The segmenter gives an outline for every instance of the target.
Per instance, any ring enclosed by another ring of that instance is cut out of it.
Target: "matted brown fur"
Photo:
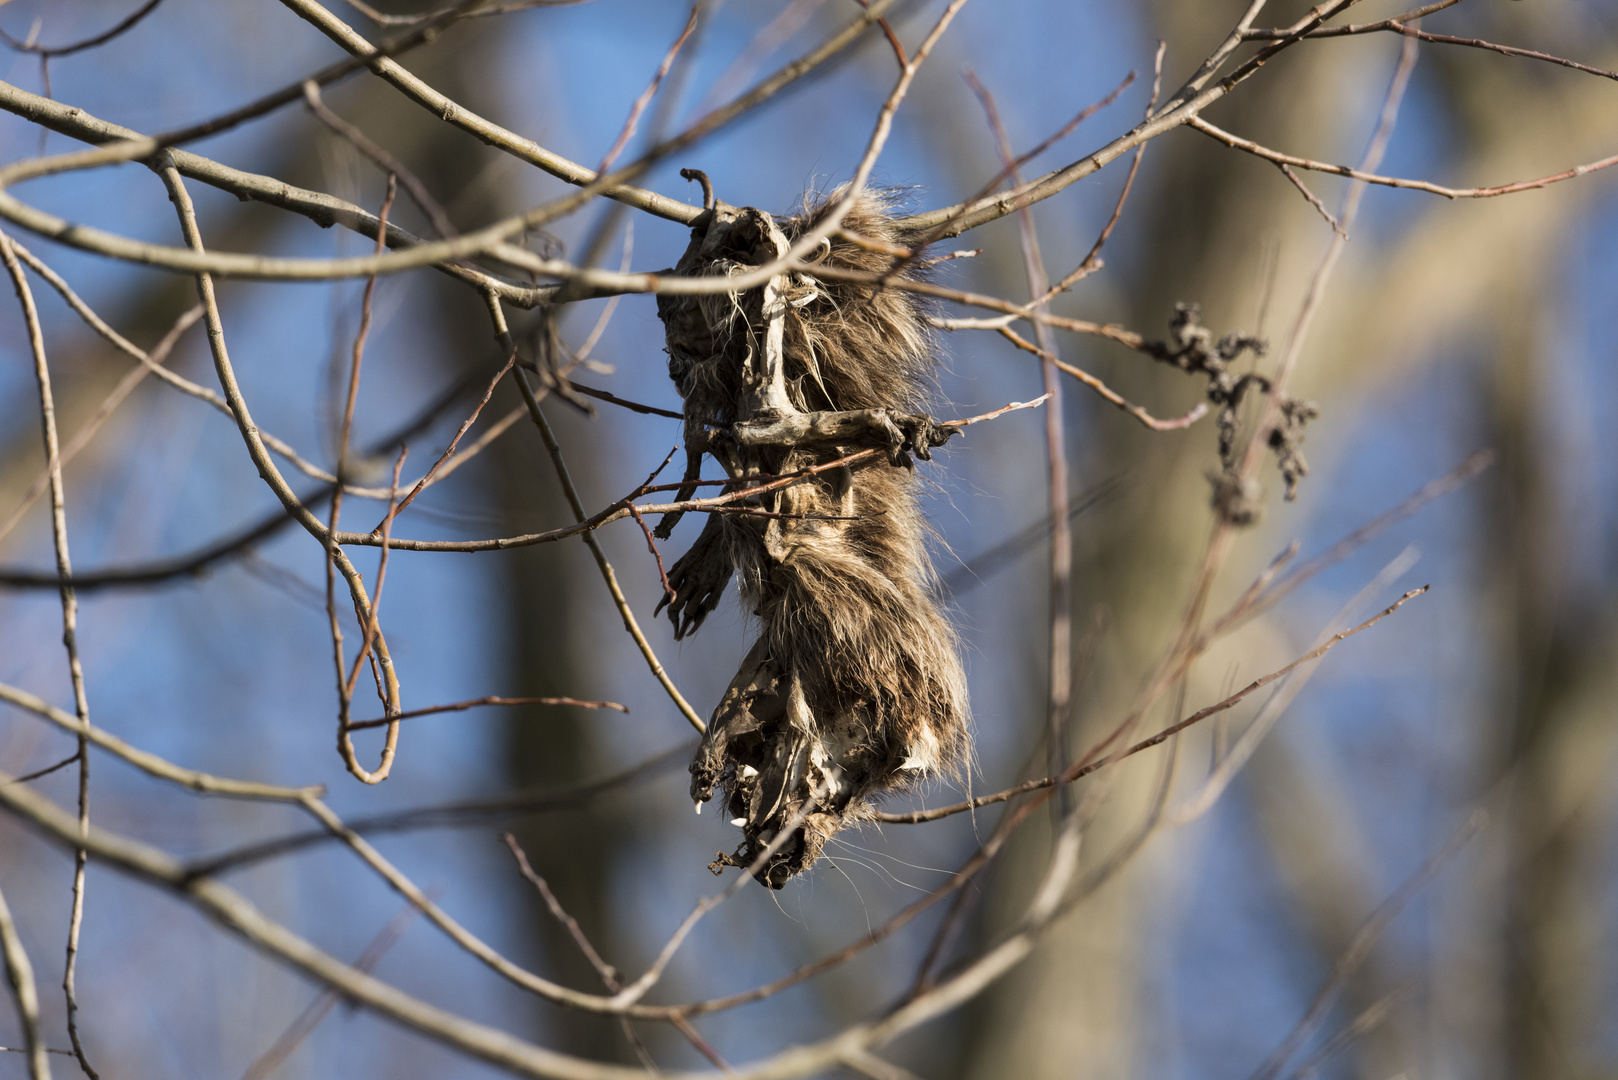
[[[817,805],[758,876],[776,888],[814,862],[830,833],[863,811],[872,797],[960,767],[969,749],[966,691],[955,633],[930,594],[932,571],[907,448],[922,457],[943,438],[920,411],[933,380],[937,351],[916,293],[855,283],[829,282],[794,274],[745,293],[658,298],[666,329],[670,371],[685,401],[689,480],[704,449],[734,477],[786,472],[836,459],[859,447],[887,443],[895,461],[834,470],[756,499],[759,509],[791,517],[715,514],[669,575],[677,593],[669,611],[679,636],[696,630],[736,573],[744,607],[758,617],[762,632],[716,710],[692,768],[692,795],[701,804],[722,788],[726,816],[743,828],[743,846],[718,862],[749,865],[812,796]],[[780,410],[757,410],[760,359],[768,336],[767,303],[785,303],[780,345],[786,397],[798,414],[880,410],[872,435],[841,444],[743,445],[737,434],[750,422],[780,416]],[[693,228],[693,240],[675,273],[692,276],[727,275],[761,264],[811,225],[828,201],[777,221],[757,210],[721,206]],[[864,193],[843,220],[845,230],[901,247],[912,240],[895,222],[884,193]],[[835,236],[819,252],[826,264],[882,272],[893,260]]]

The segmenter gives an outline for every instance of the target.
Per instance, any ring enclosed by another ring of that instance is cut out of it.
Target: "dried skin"
[[[929,594],[932,574],[909,455],[925,459],[954,432],[920,413],[937,355],[914,294],[860,284],[828,283],[790,272],[747,292],[698,297],[660,296],[671,373],[686,404],[687,480],[696,480],[704,452],[737,481],[824,464],[863,447],[883,447],[889,456],[864,467],[834,469],[743,504],[772,514],[712,514],[698,540],[669,572],[675,595],[668,609],[678,637],[696,630],[737,574],[743,602],[763,629],[715,711],[692,768],[692,796],[701,803],[722,790],[727,816],[741,823],[745,842],[718,862],[748,866],[812,797],[814,809],[758,876],[774,888],[814,863],[827,838],[877,796],[960,766],[968,749],[966,690],[955,634]],[[760,210],[719,205],[693,227],[692,242],[674,272],[687,276],[730,275],[770,262],[814,222],[817,207],[778,222]],[[892,245],[907,245],[882,195],[864,194],[844,219],[843,229]],[[834,237],[817,253],[830,265],[881,272],[892,259]]]

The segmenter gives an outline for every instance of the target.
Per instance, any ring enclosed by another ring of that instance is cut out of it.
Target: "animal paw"
[[[718,516],[711,516],[697,540],[675,563],[667,575],[673,596],[665,595],[654,611],[654,616],[667,607],[677,640],[695,631],[719,603],[733,571],[727,554],[722,531],[723,525]]]
[[[912,467],[907,454],[912,454],[924,461],[931,460],[931,449],[942,446],[953,436],[961,431],[960,427],[936,422],[931,417],[920,414],[904,414],[894,413],[891,420],[903,438],[892,457],[893,464]]]

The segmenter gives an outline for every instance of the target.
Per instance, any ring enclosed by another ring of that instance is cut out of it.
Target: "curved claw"
[[[723,523],[719,517],[711,515],[697,541],[675,563],[668,573],[669,585],[675,591],[672,599],[666,594],[654,610],[654,616],[667,607],[677,641],[698,629],[707,616],[718,606],[733,571],[728,558],[722,533]]]
[[[904,457],[906,450],[925,462],[931,460],[931,449],[942,446],[953,436],[961,432],[961,427],[936,422],[931,417],[921,414],[895,415],[894,422],[902,434],[903,440],[899,447],[897,456]],[[910,468],[908,461],[895,460],[894,464],[904,464]]]

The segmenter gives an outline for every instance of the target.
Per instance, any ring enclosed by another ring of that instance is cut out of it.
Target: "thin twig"
[[[392,493],[388,512],[378,529],[381,546],[376,582],[372,592],[370,608],[362,620],[362,646],[349,673],[346,692],[352,698],[362,663],[369,659],[379,630],[379,612],[389,561],[391,532],[396,513],[400,473],[409,447],[401,447],[392,472]],[[385,709],[390,705],[379,674],[376,679],[378,695]]]
[[[1332,238],[1309,284],[1275,370],[1236,474],[1237,485],[1242,486],[1252,481],[1267,450],[1285,401],[1291,379],[1337,263],[1345,247],[1366,188],[1366,182],[1356,180],[1347,190],[1337,219],[1341,227]],[[1396,124],[1401,103],[1418,56],[1415,39],[1406,39],[1401,55],[1387,89],[1377,126],[1366,148],[1359,171],[1369,174],[1380,164]]]
[[[591,552],[625,627],[657,680],[685,719],[700,733],[706,731],[706,726],[669,676],[640,627],[617,581],[615,572],[591,530],[583,530],[580,534]],[[518,369],[514,374],[532,420],[539,432],[549,454],[556,474],[578,523],[583,526],[588,518],[555,437],[524,372]],[[486,303],[501,347],[514,354],[515,348],[499,298],[491,293],[486,295]]]
[[[192,876],[185,865],[164,851],[95,827],[85,842],[97,857],[135,877],[168,888],[256,948],[334,988],[347,997],[419,1033],[463,1052],[527,1076],[559,1080],[627,1080],[635,1074],[549,1050],[427,1003],[331,957],[310,942],[263,915],[247,898],[212,878]],[[9,777],[0,776],[0,806],[56,842],[74,846],[78,834],[72,817],[27,787],[4,784]],[[432,920],[454,926],[431,901],[360,840],[368,860],[391,872],[389,880]],[[552,999],[585,1008],[606,1000],[574,992],[531,976],[524,983],[533,989],[549,988]],[[345,831],[319,800],[309,799],[304,804],[332,820],[334,831]]]
[[[26,783],[54,773],[79,760],[79,751],[53,764],[15,778],[11,783]]]
[[[691,747],[682,743],[606,778],[568,787],[527,789],[490,799],[466,800],[350,819],[346,827],[358,834],[391,833],[457,827],[587,807],[599,797],[655,776],[690,759]],[[326,828],[317,828],[236,847],[192,862],[191,876],[214,876],[341,839]],[[302,801],[300,796],[289,801]]]
[[[1393,1013],[1394,1009],[1406,995],[1407,987],[1398,987],[1371,1004],[1343,1028],[1302,1061],[1290,1074],[1292,1080],[1313,1080],[1319,1067],[1345,1049],[1355,1041],[1377,1028]]]
[[[462,18],[478,18],[499,16],[535,8],[577,6],[595,0],[510,0],[510,2],[489,5],[463,13]],[[424,19],[435,17],[447,8],[419,14],[389,15],[378,11],[361,0],[343,0],[379,26],[410,26]]]
[[[1293,569],[1272,586],[1264,588],[1267,578],[1254,583],[1257,587],[1227,614],[1214,622],[1208,632],[1213,635],[1222,634],[1272,607],[1301,584],[1350,555],[1374,537],[1393,525],[1414,515],[1431,502],[1458,489],[1493,464],[1496,455],[1490,450],[1479,450],[1448,474],[1429,482],[1398,505],[1350,534],[1320,554]]]
[[[688,146],[760,106],[843,52],[896,1],[882,0],[809,53],[772,74],[729,103],[707,113],[685,132],[660,143],[635,163],[604,177],[496,124],[442,94],[392,60],[378,55],[376,47],[314,0],[282,0],[288,7],[352,54],[364,58],[373,71],[427,111],[511,155],[536,166],[569,183],[583,187],[586,198],[599,194],[666,219],[689,225],[703,210],[629,184],[652,164]]]
[[[1143,141],[1136,149],[1129,169],[1112,212],[1091,248],[1074,270],[1050,287],[1045,299],[1050,299],[1059,293],[1067,291],[1076,283],[1102,267],[1101,252],[1120,220],[1140,167],[1146,146]],[[1146,112],[1148,118],[1155,110],[1161,87],[1162,68],[1167,46],[1166,42],[1160,40],[1154,58],[1154,76]]]
[[[407,876],[319,799],[311,797],[303,801],[303,807],[325,826],[338,841],[342,843],[391,887],[418,908],[428,920],[462,949],[513,984],[553,1002],[600,1013],[619,1013],[609,998],[572,989],[533,973],[509,959],[468,930],[446,912]]]
[[[151,366],[143,366],[130,371],[107,396],[89,420],[84,423],[61,450],[60,465],[64,468],[86,447],[117,408],[152,370]],[[152,365],[161,366],[182,334],[202,316],[201,306],[194,306],[178,318],[171,328],[146,356]],[[0,539],[9,534],[30,507],[47,489],[50,479],[50,468],[47,463],[7,518],[0,522]],[[16,244],[12,244],[20,259],[28,261]]]
[[[324,547],[348,586],[350,597],[362,621],[371,604],[362,578],[347,556],[334,548],[329,529],[299,500],[273,462],[248,409],[229,356],[212,276],[204,271],[196,275],[198,293],[205,310],[209,344],[215,372],[252,461],[261,476],[289,514]],[[188,249],[199,252],[204,248],[194,206],[182,178],[171,159],[163,159],[156,169],[171,195]],[[399,682],[385,638],[378,630],[375,646],[389,711],[398,711]],[[377,773],[357,772],[356,777],[373,782],[385,777],[392,764],[397,729],[393,727],[384,746]]]
[[[543,877],[534,871],[526,853],[512,833],[506,832],[501,837],[517,864],[520,874],[538,891],[551,914],[567,931],[608,990],[614,992],[622,988],[617,970],[602,959],[576,920],[566,912]],[[658,1069],[648,1050],[636,1033],[629,1018],[620,1016],[619,1021],[621,1030],[649,1072],[657,1075]]]
[[[1291,1057],[1307,1040],[1325,1019],[1344,983],[1368,956],[1373,946],[1395,916],[1420,892],[1425,888],[1443,867],[1487,822],[1487,813],[1480,809],[1474,811],[1439,850],[1435,853],[1367,918],[1333,966],[1331,973],[1296,1026],[1252,1076],[1252,1080],[1273,1080]]]
[[[490,381],[486,391],[472,412],[459,428],[443,453],[410,490],[407,495],[388,511],[388,515],[371,530],[372,534],[380,537],[386,523],[407,508],[420,492],[432,483],[442,467],[454,454],[462,438],[479,417],[483,408],[487,405],[499,383],[512,368],[514,359],[509,359]],[[393,481],[397,484],[397,470]]]
[[[332,644],[338,699],[338,752],[349,772],[366,784],[380,783],[390,773],[399,734],[397,722],[389,726],[380,764],[373,772],[360,765],[350,734],[350,710],[357,677],[376,641],[378,628],[374,616],[375,598],[362,613],[357,609],[362,631],[361,645],[350,671],[344,672],[347,665],[340,622],[335,601],[335,581],[339,545],[336,538],[340,517],[344,479],[349,469],[349,449],[364,353],[372,319],[373,301],[378,279],[374,274],[368,279],[362,297],[360,321],[351,351],[347,391],[341,424],[336,469],[337,483],[333,488],[328,527],[325,532],[325,604]],[[383,543],[379,576],[385,568],[399,473],[404,458],[402,450],[393,474],[394,489],[382,531]],[[382,224],[376,246],[381,251],[386,220],[395,198],[397,186],[395,174],[389,174],[385,196],[377,217]],[[389,713],[397,711],[397,701],[390,702],[379,675],[378,691]]]
[[[238,170],[185,150],[170,150],[172,160],[184,176],[232,194],[241,199],[256,201],[304,216],[324,227],[339,224],[373,240],[380,230],[393,248],[417,246],[428,241],[393,223],[381,230],[372,211],[332,195],[291,185],[277,178]],[[51,100],[0,82],[0,107],[49,129],[92,144],[146,139],[142,133],[99,119],[83,109]],[[556,286],[531,287],[459,262],[433,263],[434,269],[478,289],[494,288],[508,302],[530,308],[548,301],[556,292]]]
[[[1437,0],[1424,6],[1378,22],[1355,24],[1347,24],[1331,27],[1318,27],[1303,35],[1307,39],[1327,38],[1336,36],[1351,35],[1383,30],[1400,23],[1419,19],[1460,3],[1462,0]],[[1248,28],[1241,32],[1242,40],[1276,40],[1293,35],[1289,30],[1276,28]]]
[[[349,730],[362,730],[386,725],[393,722],[423,716],[462,711],[485,706],[524,706],[529,705],[562,706],[595,709],[609,709],[628,714],[630,708],[616,702],[585,700],[562,696],[538,697],[515,697],[488,696],[460,702],[406,711],[393,716],[354,722],[349,725]]]
[[[1142,407],[1129,402],[1094,376],[1062,360],[1049,350],[1026,340],[1008,327],[999,327],[998,332],[1019,348],[1038,356],[1056,369],[1075,378],[1111,404],[1133,417],[1148,429],[1156,431],[1180,430],[1188,427],[1208,413],[1208,405],[1201,401],[1183,416],[1166,420],[1153,417]],[[1036,319],[1036,329],[1045,329],[1050,323]]]
[[[940,583],[944,592],[955,598],[985,581],[1022,553],[1048,537],[1048,524],[1042,520],[1034,523],[966,560],[943,577]],[[1095,507],[1118,492],[1121,486],[1119,478],[1114,477],[1069,497],[1069,520]]]
[[[914,215],[899,222],[905,228],[931,230],[942,226],[942,238],[958,235],[1061,192],[1141,144],[1181,124],[1226,95],[1265,66],[1279,52],[1296,44],[1306,32],[1358,0],[1336,0],[1318,5],[1294,27],[1290,35],[1246,59],[1232,73],[1210,87],[1206,83],[1242,41],[1240,35],[1265,0],[1254,0],[1243,20],[1214,54],[1200,67],[1198,73],[1148,120],[1089,155],[1006,193]]]
[[[341,999],[339,994],[328,987],[323,989],[264,1053],[254,1061],[243,1075],[243,1080],[267,1080],[309,1036]],[[370,973],[401,938],[420,913],[414,905],[408,904],[382,927],[352,965],[355,971]]]
[[[389,178],[390,193],[395,180],[402,185],[442,239],[459,235],[446,211],[417,176],[397,158],[367,136],[363,131],[339,117],[324,104],[317,84],[311,79],[302,86],[306,104],[311,113],[331,130],[354,146],[360,153],[382,169]],[[385,249],[387,213],[378,213],[378,253]]]
[[[1618,72],[1587,65],[1539,51],[1507,46],[1479,39],[1460,37],[1427,32],[1401,22],[1390,25],[1384,29],[1415,39],[1434,43],[1458,45],[1490,51],[1503,55],[1531,59],[1549,63],[1608,79],[1618,80]]]
[[[142,565],[93,571],[74,575],[70,581],[77,591],[156,585],[201,574],[217,562],[246,552],[300,518],[288,514],[284,508],[237,533],[191,553]],[[362,457],[371,457],[398,446],[427,428],[478,379],[475,373],[454,384],[404,425],[378,440]],[[524,412],[520,406],[516,415],[509,414],[467,450],[453,457],[440,471],[434,482],[442,481],[473,456],[480,452]],[[0,568],[0,587],[57,589],[61,580],[56,574]],[[296,505],[305,509],[331,496],[331,486],[304,496],[292,496]],[[338,533],[339,544],[380,544],[380,536]],[[388,489],[373,489],[344,485],[346,494],[371,494],[384,500],[389,497]],[[335,475],[320,470],[327,482],[335,483]],[[267,433],[258,432],[267,447],[271,444]]]
[[[21,689],[0,683],[0,700],[41,717],[66,733],[79,736],[153,777],[201,794],[256,800],[298,803],[310,794],[324,790],[318,785],[307,787],[290,787],[222,777],[178,766],[159,756],[139,749],[100,728],[81,723],[76,717]]]
[[[895,824],[914,824],[931,821],[1011,799],[1019,795],[1072,782],[1100,769],[1158,745],[1203,720],[1228,710],[1253,693],[1308,663],[1318,659],[1340,642],[1371,627],[1396,611],[1410,600],[1427,592],[1429,585],[1408,592],[1373,617],[1351,628],[1341,631],[1285,666],[1255,680],[1241,689],[1124,750],[1081,764],[1058,775],[1027,781],[1002,791],[943,807],[906,813],[875,812],[872,817],[878,822]]]
[[[452,241],[440,241],[387,255],[353,259],[288,259],[215,253],[209,256],[132,241],[54,217],[0,192],[0,212],[26,227],[103,254],[184,271],[305,280],[395,271],[487,253],[533,271],[591,285],[594,296],[617,291],[704,292],[716,283],[687,278],[658,279],[656,275],[616,275],[538,258],[506,242],[508,237],[571,213],[597,194],[620,198],[675,220],[689,221],[702,211],[664,198],[648,199],[623,186],[661,158],[688,147],[746,113],[845,47],[870,17],[869,11],[861,21],[740,99],[716,111],[613,174],[586,180],[592,174],[533,147],[566,178],[586,185],[581,191]],[[1356,0],[1320,4],[1281,40],[1253,55],[1230,75],[1183,101],[1178,96],[1146,123],[1072,165],[990,201],[902,219],[901,226],[926,229],[948,220],[950,236],[1051,196],[1150,139],[1187,121],[1261,69],[1276,52],[1299,42],[1308,31]],[[160,146],[155,143],[18,164],[0,171],[6,184],[70,167],[80,168],[138,157]],[[434,100],[445,117],[457,123],[472,115],[423,85],[411,84],[411,92],[422,101]],[[728,288],[747,288],[781,272],[775,262],[732,280]],[[1579,167],[1557,176],[1510,186],[1503,190],[1522,190],[1586,173],[1613,161]],[[467,128],[497,144],[511,134],[485,122]],[[199,137],[216,129],[212,122],[167,137]],[[313,0],[284,0],[312,18]],[[353,49],[372,49],[356,35]],[[802,255],[795,247],[783,264]],[[385,66],[372,51],[365,57]]]
[[[1232,147],[1277,164],[1344,176],[1361,183],[1427,192],[1451,199],[1467,199],[1488,198],[1541,188],[1608,168],[1618,163],[1618,154],[1539,178],[1489,187],[1455,188],[1425,181],[1383,176],[1374,172],[1374,166],[1357,168],[1313,160],[1279,152],[1233,134],[1195,116],[1188,125]]]
[[[25,276],[7,235],[0,231],[0,254],[10,275],[23,312],[33,358],[42,426],[42,436],[49,474],[52,537],[59,585],[62,633],[77,718],[81,727],[90,728],[89,710],[77,634],[77,594],[71,583],[72,571],[66,524],[62,459],[51,379],[38,312]],[[100,1079],[86,1058],[77,1023],[76,964],[83,916],[85,883],[88,852],[81,846],[75,853],[63,981],[68,1035],[77,1060],[90,1080]],[[76,756],[78,767],[77,804],[79,833],[87,834],[90,826],[89,809],[90,767],[86,736],[79,734]]]
[[[155,585],[198,573],[214,563],[245,551],[294,521],[311,528],[303,516],[280,511],[256,525],[197,552],[156,563],[77,575],[70,580],[80,590]],[[554,542],[595,530],[607,524],[630,516],[627,497],[573,525],[537,533],[470,541],[391,539],[392,550],[463,552],[497,551]],[[868,466],[885,459],[883,450],[869,448],[823,464],[777,476],[752,478],[755,486],[711,498],[664,504],[636,504],[642,514],[676,511],[708,512],[727,508],[734,502],[803,481],[822,472],[847,466]],[[54,574],[0,568],[0,586],[19,588],[57,588],[61,580]],[[1008,412],[1040,406],[1044,397],[1025,402],[1015,402],[982,415],[949,421],[948,426],[963,427],[996,418]],[[380,546],[379,535],[340,531],[334,535],[339,545]],[[289,497],[298,510],[307,513],[307,507],[330,494],[329,490],[307,498]],[[509,414],[485,438],[498,434],[513,419]],[[735,483],[734,479],[694,481],[704,485],[726,485]],[[468,450],[447,464],[439,479],[449,473]],[[680,484],[657,485],[648,490],[677,488]],[[324,527],[316,522],[315,536],[324,538]],[[519,415],[527,414],[527,405],[519,406]],[[759,514],[753,508],[735,508]]]
[[[42,61],[52,57],[63,56],[96,47],[112,40],[134,27],[157,7],[163,0],[148,0],[142,6],[110,29],[100,34],[64,46],[42,46],[29,41],[20,41],[0,30],[0,40],[15,51],[39,55]]]
[[[234,419],[229,406],[217,392],[195,383],[162,366],[155,346],[152,355],[139,349],[101,319],[68,285],[60,276],[21,245],[13,241],[13,247],[20,259],[48,282],[92,329],[116,348],[135,359],[154,376],[178,390],[205,402],[227,418]],[[468,388],[476,376],[468,376],[457,383],[392,438],[384,440],[367,454],[379,453],[422,430]],[[336,482],[335,475],[306,460],[291,446],[267,431],[261,431],[260,436],[268,448],[285,459],[304,474],[328,483]],[[347,494],[376,499],[387,499],[387,490],[349,484],[344,486]]]
[[[619,134],[595,170],[598,175],[609,170],[636,131],[641,117],[657,92],[679,53],[696,28],[701,7],[699,3],[693,5],[682,31],[666,52],[658,68],[649,84],[633,103],[629,114]]]
[[[878,18],[877,23],[887,39],[902,70],[909,62],[903,45],[893,28],[885,18]],[[854,0],[863,8],[869,8],[869,0]]]
[[[32,967],[17,930],[3,892],[0,890],[0,953],[3,957],[7,976],[24,1041],[24,1051],[28,1057],[29,1077],[33,1080],[50,1080],[51,1073],[47,1056],[47,1050],[40,1027],[39,1000]]]
[[[520,873],[540,894],[551,913],[567,930],[584,956],[610,990],[615,992],[621,988],[618,970],[605,962],[590,942],[576,920],[564,910],[545,880],[534,871],[526,853],[512,833],[506,831],[501,837],[517,864]]]
[[[640,414],[660,416],[675,419],[684,419],[683,414],[676,411],[642,404],[618,396],[606,391],[589,387],[570,379],[570,387],[577,392],[593,398],[611,403]]]
[[[800,31],[816,9],[824,6],[825,0],[788,0],[750,40],[734,59],[712,83],[694,111],[702,112],[733,95],[755,77],[764,62]],[[689,177],[683,169],[680,176],[694,180],[701,170],[693,170]],[[704,198],[705,207],[712,208],[711,199]],[[712,194],[710,186],[705,186],[705,196]]]
[[[585,362],[601,339],[613,317],[623,295],[617,294],[607,300],[589,334],[579,348],[572,353],[574,362],[580,364]],[[619,273],[629,273],[634,249],[634,218],[624,220],[624,237],[619,269]],[[579,391],[578,385],[570,382],[570,387]],[[680,419],[682,414],[669,413],[670,415]],[[593,397],[605,392],[597,392]]]
[[[1046,324],[1036,323],[1043,389],[1049,406],[1044,411],[1047,473],[1048,583],[1049,588],[1047,658],[1046,744],[1049,772],[1056,772],[1063,762],[1071,709],[1072,669],[1072,545],[1068,503],[1067,454],[1060,379],[1061,365],[1052,329]],[[1050,286],[1031,208],[1023,207],[1018,214],[1019,233],[1030,300],[1037,307]],[[982,105],[1003,165],[1015,185],[1023,181],[992,93],[968,70],[964,78]],[[1055,803],[1059,820],[1068,809],[1064,792]]]
[[[23,203],[3,189],[25,179],[150,157],[171,145],[212,134],[264,114],[288,101],[285,90],[212,120],[151,139],[0,167],[0,213],[33,230],[82,248],[184,272],[279,277],[300,280],[388,273],[477,254],[491,254],[513,264],[585,284],[602,273],[540,258],[506,241],[512,236],[566,216],[601,194],[617,198],[621,186],[670,154],[689,147],[738,119],[847,47],[893,0],[875,0],[865,14],[803,59],[790,65],[735,101],[704,116],[680,134],[658,143],[634,162],[610,174],[590,176],[579,191],[460,237],[428,243],[403,251],[357,258],[307,259],[212,253],[141,243],[82,225],[74,225]],[[780,259],[729,279],[671,277],[663,286],[658,275],[629,275],[647,287],[696,292],[741,290],[763,283],[810,251],[837,228],[864,185],[891,130],[893,115],[924,60],[965,0],[952,0],[928,37],[920,45],[881,109],[867,148],[845,192]],[[319,72],[313,79],[323,84],[367,63],[384,65],[376,50],[361,39],[362,56]],[[316,10],[331,18],[314,0],[283,0],[310,18]],[[430,27],[400,36],[391,45],[401,49],[432,33]],[[374,67],[379,73],[400,68]],[[441,115],[454,120],[453,109]]]
[[[669,581],[661,556],[650,528],[637,508],[632,502],[628,508],[634,519],[643,532],[650,552],[655,560],[665,600],[671,602],[676,599],[676,594]]]
[[[1016,174],[1021,167],[1043,153],[1078,127],[1082,122],[1102,109],[1111,105],[1135,81],[1136,73],[1130,70],[1117,87],[1104,98],[1085,107],[1061,128],[1030,150],[1019,156],[1007,160],[1003,154],[1001,169],[970,198],[958,207],[964,215],[964,208],[976,205],[989,196],[1007,179]],[[911,260],[917,257],[925,246],[947,236],[959,235],[959,231],[951,231],[960,215],[943,218],[930,226],[914,244],[912,249],[899,254],[902,258],[886,271],[889,276],[897,276]],[[1025,186],[1019,177],[1014,183],[1013,191],[1020,190]],[[1126,192],[1135,172],[1132,168],[1130,178],[1125,184]]]
[[[1605,78],[1618,80],[1618,72],[1586,65],[1548,53],[1504,45],[1479,39],[1432,33],[1408,24],[1432,13],[1454,5],[1461,0],[1442,0],[1392,18],[1377,22],[1318,28],[1304,36],[1309,39],[1356,35],[1377,32],[1391,32],[1429,42],[1476,48],[1504,55],[1541,61]],[[1246,40],[1272,40],[1283,32],[1267,29],[1247,31]]]
[[[826,793],[826,783],[816,787],[740,874],[718,892],[702,898],[669,938],[654,961],[640,977],[620,990],[613,998],[614,1004],[621,1007],[635,1004],[655,985],[688,935],[701,918],[733,896],[763,872],[779,850],[789,842],[817,808]]]
[[[1329,225],[1334,232],[1347,238],[1346,232],[1320,199],[1308,188],[1286,162],[1276,162],[1279,169]]]
[[[921,1080],[915,1074],[866,1050],[857,1049],[848,1051],[842,1062],[844,1066],[872,1080]]]

